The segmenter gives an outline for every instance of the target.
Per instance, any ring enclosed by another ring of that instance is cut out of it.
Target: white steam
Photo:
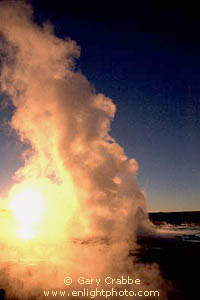
[[[2,253],[9,262],[13,256],[18,257],[12,247],[18,247],[16,251],[21,256],[40,260],[34,268],[24,264],[13,263],[4,276],[5,284],[12,295],[19,298],[27,297],[42,289],[64,287],[63,282],[64,277],[68,275],[74,278],[78,276],[98,277],[102,278],[109,275],[115,276],[131,274],[141,279],[143,289],[149,286],[160,286],[159,271],[153,266],[146,268],[139,264],[135,264],[133,258],[129,257],[129,251],[134,247],[138,225],[138,208],[145,216],[145,205],[144,196],[136,182],[138,166],[134,159],[128,159],[122,147],[109,135],[110,125],[116,111],[115,105],[110,98],[96,92],[83,74],[74,70],[75,59],[80,56],[80,49],[75,42],[68,38],[64,40],[54,36],[53,25],[45,24],[41,27],[33,22],[33,12],[31,6],[26,4],[22,1],[2,1],[0,5],[0,18],[1,50],[6,56],[3,62],[1,74],[1,83],[2,91],[9,94],[16,109],[11,121],[11,126],[17,131],[22,141],[30,143],[30,149],[24,153],[24,165],[15,175],[17,183],[13,186],[9,194],[8,199],[19,189],[30,185],[39,187],[47,201],[47,212],[41,225],[45,228],[39,242],[30,242],[29,246],[5,239],[5,245]],[[37,294],[38,299],[43,296]]]

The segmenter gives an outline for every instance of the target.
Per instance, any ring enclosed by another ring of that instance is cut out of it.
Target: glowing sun
[[[40,191],[34,188],[27,188],[27,189],[14,195],[12,199],[10,204],[10,208],[19,224],[19,230],[18,232],[20,237],[25,239],[29,239],[34,237],[36,233],[35,229],[36,225],[40,219],[44,211],[44,200],[41,194],[40,195]]]

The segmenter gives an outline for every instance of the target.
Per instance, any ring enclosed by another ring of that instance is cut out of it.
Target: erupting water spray
[[[134,262],[130,255],[130,250],[134,248],[138,226],[138,210],[143,212],[143,222],[147,221],[144,195],[137,185],[136,178],[138,166],[134,159],[128,159],[122,147],[109,135],[110,125],[116,111],[115,105],[111,99],[101,94],[97,94],[83,74],[74,70],[75,60],[80,54],[80,49],[75,42],[69,39],[60,39],[54,35],[53,26],[48,23],[41,27],[34,23],[32,7],[21,1],[2,1],[0,5],[0,15],[1,51],[6,59],[2,57],[1,83],[2,91],[9,95],[15,109],[10,125],[18,134],[21,140],[29,143],[29,155],[24,155],[24,165],[15,174],[17,182],[8,193],[8,202],[18,225],[18,235],[31,245],[31,249],[17,238],[10,237],[14,242],[19,255],[26,255],[30,264],[13,264],[6,275],[9,281],[15,282],[16,278],[20,278],[23,287],[19,288],[19,283],[8,285],[11,295],[19,293],[21,298],[37,294],[40,289],[64,287],[63,281],[67,274],[74,278],[81,277],[100,277],[133,274],[141,279],[143,286],[159,286],[161,281],[157,267],[145,267]],[[13,248],[8,245],[9,234],[5,242],[7,262],[13,254]],[[32,271],[30,263],[36,259],[37,263]]]

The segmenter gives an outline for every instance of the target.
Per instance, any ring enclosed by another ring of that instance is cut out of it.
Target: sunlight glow
[[[27,240],[35,237],[36,233],[34,229],[30,227],[30,228],[28,227],[26,228],[20,228],[18,234],[19,232],[19,237],[23,238],[21,239],[25,239]]]
[[[40,190],[38,190],[34,188],[29,188],[25,190],[14,195],[11,201],[10,206],[11,209],[15,217],[19,224],[19,236],[24,239],[29,239],[34,237],[35,235],[35,227],[38,222],[40,219],[44,211],[44,203],[43,198],[39,191]]]

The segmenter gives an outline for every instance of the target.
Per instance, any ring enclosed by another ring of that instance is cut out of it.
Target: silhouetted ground
[[[185,300],[200,299],[200,281],[199,277],[200,263],[199,254],[200,256],[200,241],[198,236],[188,235],[188,239],[184,240],[179,237],[171,238],[162,237],[158,238],[153,237],[149,238],[141,238],[137,241],[141,247],[138,251],[137,256],[139,260],[145,263],[150,263],[155,262],[159,264],[164,279],[171,281],[173,287],[172,291],[168,293],[168,300]],[[200,212],[176,212],[174,213],[149,213],[150,220],[155,224],[162,225],[164,222],[176,225],[186,224],[189,229],[195,224],[200,224]]]
[[[173,291],[169,293],[168,298],[170,300],[179,300],[200,299],[200,286],[199,279],[200,261],[199,257],[200,251],[200,243],[178,241],[157,239],[147,239],[145,240],[140,240],[139,242],[141,246],[140,252],[138,254],[139,259],[143,262],[157,262],[160,266],[164,279],[172,281],[173,287]]]
[[[4,289],[0,289],[0,300],[4,300],[5,298],[5,290]]]
[[[153,213],[149,213],[149,217],[151,221],[155,224],[157,224],[165,222],[171,224],[178,225],[186,223],[187,224],[200,224],[200,212],[198,211],[189,211],[185,212],[163,212]]]

